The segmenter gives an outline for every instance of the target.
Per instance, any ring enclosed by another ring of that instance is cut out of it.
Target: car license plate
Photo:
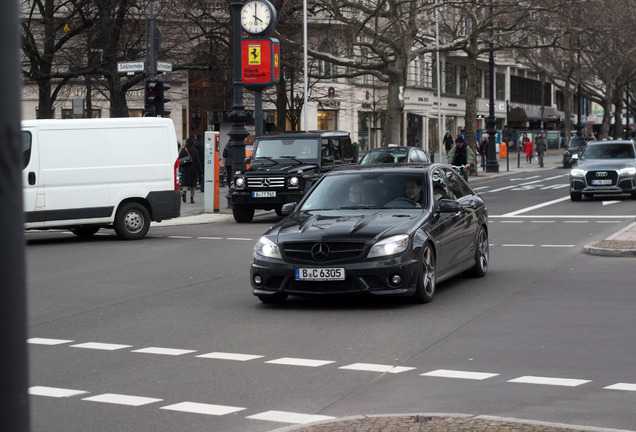
[[[252,195],[255,198],[272,197],[276,197],[276,191],[262,191],[260,192],[253,192]]]
[[[593,180],[591,181],[592,185],[610,185],[612,184],[612,180],[610,179],[605,179],[601,180]]]
[[[296,268],[296,280],[315,281],[326,281],[345,280],[345,268]]]

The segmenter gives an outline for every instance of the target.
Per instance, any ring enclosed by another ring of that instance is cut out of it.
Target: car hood
[[[278,243],[290,241],[320,241],[339,240],[372,241],[392,235],[401,234],[409,234],[429,216],[429,212],[425,210],[384,210],[371,210],[329,211],[295,212],[282,221],[268,233],[271,238]]]
[[[636,165],[636,160],[632,159],[588,159],[584,160],[578,160],[576,167],[582,169],[589,171],[594,170],[619,170],[628,167],[632,167]]]

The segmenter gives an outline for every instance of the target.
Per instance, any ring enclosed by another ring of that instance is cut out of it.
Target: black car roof
[[[418,169],[427,172],[436,167],[448,167],[448,165],[436,163],[424,162],[420,163],[387,164],[352,165],[337,167],[331,171],[328,175],[335,174],[350,174],[359,173],[360,171],[381,173],[386,172],[395,172],[408,173]]]
[[[588,143],[588,146],[593,145],[591,146],[595,146],[607,144],[634,144],[634,140],[602,140],[598,141],[592,141]]]
[[[349,132],[343,131],[294,131],[292,132],[275,132],[259,136],[257,139],[278,138],[282,137],[289,138],[317,138],[321,137],[344,136],[350,136]]]

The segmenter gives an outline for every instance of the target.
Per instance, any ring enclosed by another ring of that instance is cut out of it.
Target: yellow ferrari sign
[[[260,65],[261,63],[261,45],[259,44],[255,44],[253,45],[249,45],[249,49],[248,58],[249,65]]]

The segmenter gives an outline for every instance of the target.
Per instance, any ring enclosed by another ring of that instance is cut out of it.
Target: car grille
[[[313,263],[327,263],[341,261],[353,260],[361,257],[365,246],[365,242],[287,242],[282,244],[282,250],[285,256],[289,261]]]
[[[289,292],[315,293],[313,294],[328,293],[346,293],[357,292],[360,290],[352,278],[348,278],[347,280],[341,281],[318,282],[312,281],[302,281],[290,280],[288,285],[285,290]]]
[[[247,186],[254,189],[277,188],[283,188],[285,185],[285,177],[247,177]]]
[[[613,186],[617,184],[618,175],[616,171],[608,170],[599,170],[597,171],[591,171],[587,172],[586,177],[586,183],[591,186],[593,186],[592,180],[611,180],[611,184],[603,185],[604,186]]]

